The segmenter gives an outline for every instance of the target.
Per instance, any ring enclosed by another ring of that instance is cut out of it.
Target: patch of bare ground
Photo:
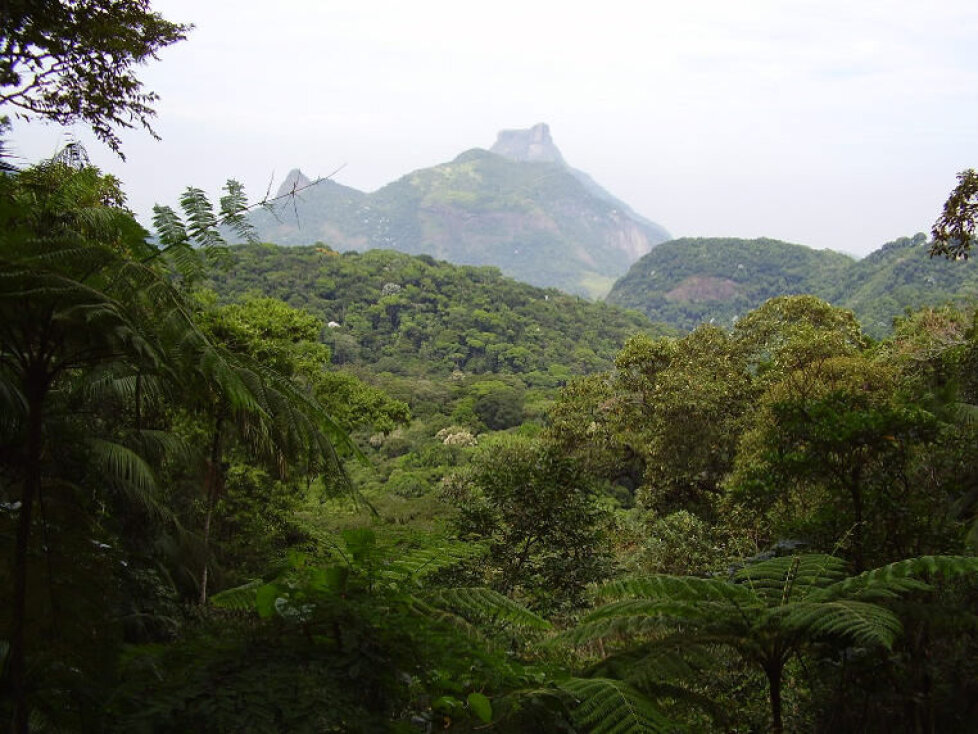
[[[692,302],[719,301],[728,301],[737,295],[737,284],[733,281],[728,279],[709,276],[701,276],[695,275],[687,278],[674,288],[664,295],[669,301]]]

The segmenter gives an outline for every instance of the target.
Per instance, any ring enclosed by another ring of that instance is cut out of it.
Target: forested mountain
[[[724,327],[703,323],[684,336],[665,335],[642,315],[507,279],[494,267],[459,266],[384,249],[342,254],[328,247],[226,246],[222,231],[248,232],[249,203],[239,183],[229,181],[217,207],[191,186],[174,206],[155,206],[153,237],[135,220],[118,179],[100,174],[74,142],[53,159],[18,169],[0,156],[0,531],[7,549],[0,558],[0,720],[10,732],[123,733],[243,732],[669,734],[680,732],[973,732],[978,718],[978,461],[978,336],[974,309],[924,308],[898,319],[885,339],[869,340],[853,313],[811,295],[778,296],[742,314],[756,300],[788,290],[838,291],[881,319],[902,302],[966,291],[970,264],[927,262],[922,237],[894,242],[863,262],[770,241],[688,240],[666,247],[666,305],[725,303]],[[118,151],[117,131],[151,119],[156,96],[128,72],[191,30],[163,19],[143,0],[6,3],[0,54],[0,110],[65,123],[81,120]],[[461,168],[421,172],[401,185],[434,208],[475,216],[493,171],[545,172],[552,210],[512,201],[511,189],[492,192],[486,219],[527,216],[586,231],[588,216],[626,217],[624,208],[564,165],[544,126],[502,135],[495,152],[464,155]],[[939,221],[937,254],[964,258],[975,245],[978,175],[968,172]],[[425,180],[470,178],[470,190]],[[331,189],[358,206],[366,195]]]
[[[340,253],[325,247],[280,247],[272,245],[245,245],[232,248],[232,267],[213,276],[214,286],[223,299],[234,300],[248,295],[273,297],[309,311],[330,325],[324,336],[337,364],[370,364],[373,370],[404,374],[446,375],[456,370],[476,374],[493,372],[531,374],[547,380],[560,375],[581,374],[610,367],[617,350],[635,333],[665,333],[638,313],[514,281],[493,267],[460,266],[438,261],[426,255],[414,256],[387,250]]]
[[[978,278],[972,264],[930,258],[925,235],[893,241],[860,261],[830,250],[817,250],[771,239],[685,238],[661,244],[638,261],[614,287],[607,298],[607,302],[642,311],[652,319],[686,331],[705,321],[729,327],[739,318],[768,299],[779,295],[812,294],[854,311],[868,333],[878,338],[890,330],[894,318],[911,309],[950,302],[969,303],[978,293]]]
[[[707,321],[729,328],[737,317],[778,295],[809,293],[825,297],[826,283],[841,276],[854,261],[848,256],[828,251],[820,251],[771,239],[746,240],[733,238],[682,238],[662,244],[634,264],[626,276],[617,282],[607,298],[607,302],[643,311],[652,319],[687,330]]]
[[[930,257],[926,235],[918,234],[911,238],[902,238],[889,243],[850,266],[832,301],[854,311],[868,333],[877,336],[889,332],[894,318],[901,315],[908,309],[915,310],[923,306],[956,303],[963,306],[974,306],[978,297],[978,271],[971,260],[950,261],[942,257]]]
[[[637,215],[584,174],[565,165],[544,124],[526,131],[504,131],[493,151],[474,149],[461,154],[453,161],[413,172],[369,194],[327,180],[302,190],[294,199],[289,198],[277,212],[257,211],[251,217],[261,239],[283,245],[309,245],[322,242],[337,250],[392,249],[411,254],[426,254],[460,264],[495,266],[507,275],[538,286],[554,286],[568,292],[593,297],[603,296],[632,262],[669,236],[661,227]],[[292,171],[282,189],[289,191],[293,182],[305,180],[300,172]]]

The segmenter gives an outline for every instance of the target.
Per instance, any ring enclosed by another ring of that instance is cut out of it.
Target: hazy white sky
[[[95,163],[124,180],[132,207],[143,216],[155,202],[174,203],[183,187],[193,184],[215,192],[227,177],[239,178],[256,198],[294,166],[311,176],[324,175],[345,164],[336,181],[371,191],[412,170],[443,162],[472,147],[490,147],[498,130],[547,122],[565,159],[676,236],[767,236],[864,255],[892,238],[928,230],[961,169],[978,166],[978,3],[972,1],[739,0],[556,2],[513,1],[245,0],[154,0],[152,6],[170,19],[197,25],[188,41],[168,49],[140,74],[149,89],[159,92],[158,143],[142,132],[124,135],[125,164],[96,142],[88,145]],[[49,156],[65,138],[57,126],[18,124],[12,136],[12,149],[29,159]],[[73,133],[89,144],[84,127]]]

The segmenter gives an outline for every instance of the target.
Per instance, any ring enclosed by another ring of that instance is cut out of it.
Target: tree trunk
[[[209,567],[209,545],[213,512],[223,481],[223,472],[221,460],[221,438],[222,418],[216,421],[205,482],[206,510],[203,531],[203,565],[201,574],[199,600],[200,605],[206,604],[207,598]]]
[[[771,730],[773,734],[783,734],[782,701],[781,696],[782,670],[781,666],[765,667],[765,671],[769,682],[769,687],[772,721],[772,725]]]
[[[18,734],[26,734],[29,729],[29,706],[26,676],[26,653],[25,649],[28,567],[33,504],[40,491],[42,472],[41,468],[43,444],[43,403],[46,381],[40,378],[28,382],[26,393],[28,399],[27,440],[25,462],[25,476],[18,516],[18,524],[15,545],[14,559],[9,671],[14,702],[14,716],[11,729]]]
[[[854,521],[852,540],[852,552],[854,569],[858,574],[866,570],[863,549],[863,501],[861,490],[856,479],[850,489],[850,493],[853,505]]]

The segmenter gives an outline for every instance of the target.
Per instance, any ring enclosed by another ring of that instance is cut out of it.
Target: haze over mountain
[[[686,330],[706,321],[729,327],[735,320],[776,295],[811,294],[854,311],[866,332],[878,338],[889,332],[894,318],[903,314],[905,310],[948,303],[973,304],[978,296],[978,272],[971,261],[948,262],[942,258],[930,258],[926,235],[920,234],[891,242],[861,260],[829,250],[819,250],[770,239],[684,238],[661,244],[637,261],[623,278],[616,283],[606,300],[610,303],[639,310],[653,320]]]
[[[370,194],[327,180],[305,188],[310,181],[296,168],[279,187],[279,195],[302,189],[295,197],[286,199],[275,214],[258,210],[251,217],[261,239],[281,245],[304,245],[322,242],[340,251],[385,248],[412,254],[427,254],[459,264],[498,266],[504,274],[537,286],[550,286],[594,298],[603,296],[633,262],[670,236],[662,227],[632,211],[587,175],[567,165],[552,139],[548,126],[542,123],[527,130],[503,130],[491,150],[473,149],[444,164],[412,172]]]

